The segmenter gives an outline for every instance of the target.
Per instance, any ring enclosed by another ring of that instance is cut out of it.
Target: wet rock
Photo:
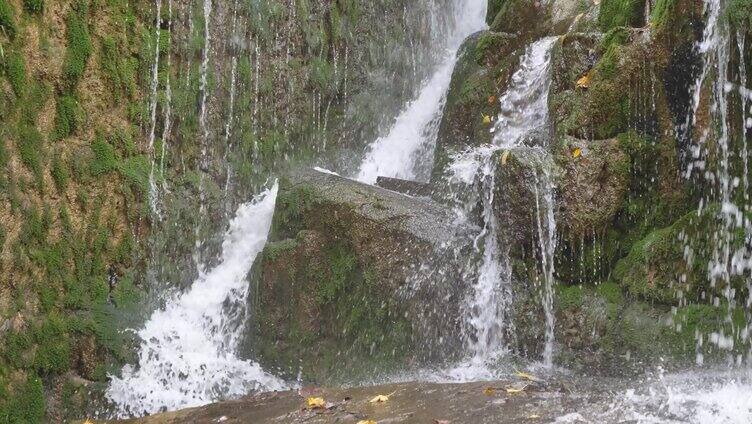
[[[628,188],[630,165],[629,156],[622,151],[617,139],[589,141],[566,137],[562,143],[558,163],[563,169],[563,175],[559,188],[560,220],[569,239],[579,239],[595,232],[601,233],[611,224],[622,205]]]
[[[476,146],[491,142],[492,138],[490,121],[484,122],[485,117],[495,118],[499,111],[498,97],[504,92],[509,78],[516,68],[519,58],[524,52],[524,43],[518,37],[503,33],[484,31],[473,35],[466,40],[458,53],[459,58],[453,74],[442,116],[434,159],[432,181],[437,182],[442,175],[451,155],[461,151],[468,147]]]
[[[464,288],[449,278],[456,268],[442,266],[451,255],[444,252],[454,227],[452,214],[429,199],[413,197],[328,174],[305,170],[293,173],[281,182],[269,243],[257,260],[252,272],[255,289],[252,297],[255,327],[249,329],[250,341],[263,364],[288,376],[294,376],[300,371],[305,379],[315,380],[352,378],[369,374],[376,369],[383,372],[421,361],[458,346],[459,295]],[[431,325],[441,319],[441,326]]]
[[[377,178],[376,185],[389,190],[413,196],[426,197],[430,196],[432,193],[432,187],[428,184],[415,181],[404,180],[395,178],[383,177],[381,176]]]

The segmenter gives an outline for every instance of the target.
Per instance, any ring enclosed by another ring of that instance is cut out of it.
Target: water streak
[[[417,97],[404,108],[387,135],[378,139],[371,144],[356,176],[359,181],[374,184],[378,176],[384,176],[411,179],[416,179],[416,162],[426,159],[417,157],[421,152],[433,150],[425,147],[435,144],[439,121],[437,118],[443,109],[453,70],[457,61],[457,51],[467,36],[486,27],[485,18],[487,2],[483,0],[459,0],[455,7],[455,23],[444,45],[438,48],[446,50],[444,56],[434,73],[422,86]]]
[[[281,381],[263,371],[257,363],[240,359],[235,354],[247,313],[246,304],[249,286],[246,278],[255,258],[265,245],[275,205],[277,190],[276,185],[251,201],[240,206],[226,233],[222,248],[221,263],[206,273],[202,273],[188,291],[166,302],[166,307],[155,312],[138,333],[141,340],[137,366],[126,365],[122,371],[122,377],[111,376],[111,383],[105,395],[118,406],[118,416],[140,415],[201,405],[224,398],[243,395],[254,390],[276,390],[285,387]]]

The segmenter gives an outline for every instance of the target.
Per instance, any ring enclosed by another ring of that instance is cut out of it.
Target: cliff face
[[[278,167],[345,149],[358,155],[369,138],[373,138],[423,77],[424,68],[436,59],[428,47],[447,28],[438,11],[447,6],[444,1],[374,1],[284,0],[240,1],[0,0],[0,300],[0,417],[0,422],[56,421],[83,413],[90,389],[130,358],[133,343],[122,329],[135,326],[157,305],[163,290],[188,284],[196,274],[196,260],[209,266],[222,229],[237,203],[246,200]]]

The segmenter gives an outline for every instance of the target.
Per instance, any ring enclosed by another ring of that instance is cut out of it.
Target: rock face
[[[254,266],[255,293],[252,308],[255,314],[252,345],[261,347],[258,354],[264,364],[293,376],[300,370],[306,378],[352,377],[377,365],[384,371],[409,362],[419,362],[439,353],[422,344],[444,337],[448,348],[452,348],[458,325],[457,300],[451,301],[463,287],[454,284],[449,275],[439,276],[449,256],[441,255],[454,228],[452,217],[445,208],[425,198],[416,198],[332,175],[310,170],[294,172],[282,181],[268,244]],[[441,327],[427,327],[434,318],[440,314]],[[423,287],[422,282],[431,281],[431,287]],[[431,312],[432,305],[443,309]]]
[[[451,220],[439,204],[458,199],[446,171],[456,155],[491,142],[490,122],[499,112],[498,98],[506,91],[528,43],[545,35],[560,35],[552,51],[549,111],[551,128],[543,144],[519,146],[492,154],[493,213],[501,228],[498,235],[508,253],[514,289],[513,317],[516,335],[507,343],[515,352],[535,357],[542,351],[543,335],[540,282],[542,277],[536,182],[544,173],[554,186],[554,210],[558,242],[555,255],[556,362],[576,369],[612,373],[638,368],[643,361],[661,356],[682,362],[695,360],[695,332],[741,327],[743,312],[731,310],[732,324],[714,307],[702,304],[702,293],[720,296],[726,282],[710,290],[707,265],[717,252],[717,241],[702,231],[724,225],[717,204],[695,210],[692,205],[715,190],[713,182],[698,178],[695,185],[686,180],[691,149],[718,137],[712,123],[710,87],[701,87],[695,127],[690,132],[681,126],[690,112],[690,94],[700,60],[693,47],[701,35],[701,6],[694,0],[658,1],[646,25],[644,2],[607,0],[600,7],[563,0],[546,5],[526,0],[489,1],[489,29],[470,36],[461,47],[441,120],[430,186],[411,193],[431,193],[435,201],[412,199],[334,177],[308,173],[292,177],[283,190],[270,244],[257,265],[260,358],[293,373],[293,357],[305,358],[303,371],[313,378],[333,374],[333,364],[353,352],[369,350],[370,357],[406,364],[451,357],[453,348],[474,335],[465,333],[455,307],[470,288],[465,282],[437,284],[441,290],[403,296],[413,271],[420,268],[444,240]],[[426,325],[426,317],[412,314],[419,305],[424,311],[442,307],[441,326]],[[741,31],[748,19],[746,8],[736,5],[728,23]],[[416,328],[422,328],[421,340],[441,340],[450,353],[416,345]],[[470,223],[481,225],[481,203],[468,206]],[[731,55],[734,66],[750,60],[750,46]],[[325,359],[324,351],[339,352],[354,344],[348,354]],[[727,240],[731,248],[744,247],[743,235]],[[743,293],[742,279],[735,275],[727,283]],[[411,185],[384,180],[387,187],[400,190]],[[477,261],[477,252],[466,247],[466,262]],[[731,138],[738,141],[745,135],[737,124]],[[718,152],[709,148],[710,163],[718,159]]]

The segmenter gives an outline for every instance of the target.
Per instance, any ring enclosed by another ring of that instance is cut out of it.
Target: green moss
[[[68,166],[60,154],[56,154],[53,159],[51,166],[51,175],[55,184],[55,185],[59,192],[64,192],[68,184],[70,176]]]
[[[277,199],[277,206],[273,220],[272,231],[276,238],[281,239],[290,238],[294,238],[302,228],[303,223],[301,221],[302,214],[315,204],[315,193],[313,188],[304,185],[291,188],[283,187],[289,184],[284,181],[280,183],[280,192]]]
[[[608,302],[612,304],[620,304],[624,301],[623,296],[620,286],[612,282],[605,282],[597,285],[596,288],[596,293],[602,297]]]
[[[580,286],[559,286],[556,291],[557,295],[557,304],[559,308],[565,309],[580,308],[583,304],[583,288]]]
[[[749,31],[752,26],[752,0],[731,0],[726,9],[726,16],[731,24],[740,29],[745,28]]]
[[[499,50],[500,46],[509,39],[503,34],[486,31],[480,36],[476,44],[474,53],[476,62],[481,65],[484,65],[486,59],[489,54],[492,54]]]
[[[68,95],[63,95],[58,98],[57,105],[55,127],[55,139],[61,139],[67,137],[73,134],[77,129],[81,120],[81,110],[78,104],[78,100],[74,96]]]
[[[16,27],[14,15],[14,10],[12,4],[7,0],[0,0],[0,30],[4,33],[11,39],[15,38],[16,31]]]
[[[92,51],[92,45],[87,22],[87,17],[88,9],[85,2],[80,1],[75,3],[74,8],[70,11],[66,20],[66,28],[67,48],[65,60],[63,67],[63,74],[68,88],[71,89],[75,86],[84,73],[87,61]]]
[[[642,26],[644,13],[644,1],[640,0],[603,0],[600,6],[600,10],[598,18],[598,25],[603,32],[608,31],[616,27],[625,26],[638,27]]]
[[[34,367],[42,373],[61,373],[66,371],[70,368],[71,354],[71,347],[67,324],[61,317],[55,314],[50,314],[34,332],[34,341],[38,344],[34,360]]]
[[[357,258],[352,250],[341,244],[337,244],[326,251],[327,263],[327,269],[326,276],[320,280],[317,286],[316,299],[321,304],[332,302],[340,296],[347,286],[355,276],[353,274],[357,271],[358,265]]]
[[[507,0],[489,0],[488,3],[486,20],[487,24],[491,25],[494,21],[497,14],[501,11],[502,7]]]
[[[137,89],[136,76],[136,69],[137,65],[124,54],[122,52],[123,50],[119,45],[115,38],[108,36],[103,37],[101,47],[100,64],[109,83],[112,89],[115,99],[119,99],[124,94],[131,99],[135,94]]]
[[[41,176],[42,170],[42,158],[41,154],[43,147],[43,137],[35,127],[27,125],[21,125],[18,132],[17,146],[21,160],[36,176]]]
[[[11,424],[33,424],[45,422],[45,398],[43,385],[41,379],[34,375],[30,375],[16,393],[8,400],[4,409],[0,399],[0,422]]]
[[[26,68],[25,61],[22,54],[15,51],[10,51],[5,59],[4,66],[4,71],[7,78],[10,83],[13,90],[19,98],[23,94],[26,86]]]
[[[286,239],[281,241],[275,242],[269,242],[265,247],[263,253],[265,259],[271,261],[278,260],[279,256],[296,249],[299,243],[297,239]]]
[[[117,163],[117,169],[121,175],[130,186],[137,190],[143,196],[148,195],[149,191],[149,177],[151,169],[151,164],[147,155],[139,155],[137,156],[129,157]]]
[[[24,0],[23,2],[24,8],[28,13],[33,14],[42,14],[44,7],[44,0]]]
[[[117,165],[117,159],[115,150],[104,138],[101,134],[98,134],[92,143],[91,147],[94,155],[90,164],[90,174],[93,176],[97,176],[115,170]]]
[[[671,15],[672,11],[674,8],[676,0],[657,0],[653,9],[651,13],[651,17],[650,22],[653,27],[658,28],[663,28],[666,24]]]

